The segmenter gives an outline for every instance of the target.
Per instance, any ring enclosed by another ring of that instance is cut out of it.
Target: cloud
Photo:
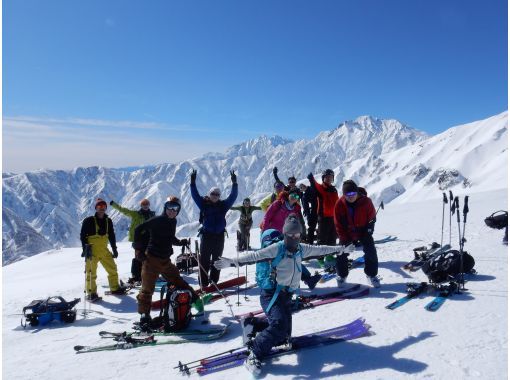
[[[197,138],[201,130],[186,126],[171,126],[160,123],[71,118],[61,119],[21,116],[17,117],[4,117],[3,122],[3,171],[22,172],[41,168],[58,169],[71,169],[78,166],[93,166],[97,165],[109,167],[134,166],[161,163],[176,162],[199,156],[210,151],[224,151],[229,145],[220,135],[216,138]],[[175,133],[177,131],[193,132],[191,136]]]

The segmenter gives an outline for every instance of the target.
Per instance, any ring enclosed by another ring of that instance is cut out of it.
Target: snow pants
[[[271,348],[282,343],[291,336],[292,326],[292,293],[281,289],[276,300],[267,314],[269,326],[265,329],[257,334],[253,341],[253,351],[258,358],[262,358],[270,352]],[[274,290],[261,290],[260,301],[261,306],[265,310],[269,304],[274,294]]]
[[[311,245],[315,244],[314,243],[315,237],[315,232],[317,225],[317,215],[311,215],[307,217],[308,230],[307,228],[307,243]]]
[[[100,262],[107,273],[110,291],[116,291],[119,287],[119,281],[117,267],[111,253],[107,247],[108,240],[106,235],[101,236],[99,235],[88,236],[88,241],[92,249],[92,258],[86,260],[85,268],[86,272],[86,282],[87,294],[97,293],[97,286],[96,282],[97,278],[97,271],[98,265]]]
[[[366,234],[359,240],[363,248],[365,264],[364,271],[366,275],[372,277],[378,275],[378,258],[377,253],[372,235]],[[347,277],[349,272],[348,265],[348,254],[342,254],[337,256],[336,261],[336,270],[338,275],[342,277]]]
[[[140,292],[137,296],[138,304],[138,311],[140,314],[149,313],[151,308],[152,295],[154,293],[156,281],[160,274],[169,282],[179,289],[186,289],[190,290],[193,296],[193,301],[198,300],[198,296],[192,287],[181,277],[178,269],[170,260],[170,258],[161,258],[148,254],[147,253],[147,258],[144,260],[142,268],[142,283]]]
[[[202,233],[200,244],[200,278],[202,287],[209,285],[209,281],[216,283],[218,282],[220,275],[220,270],[216,269],[213,264],[217,260],[222,256],[224,247],[224,233],[217,234],[209,233]]]
[[[334,223],[334,217],[329,217],[319,216],[318,221],[319,228],[318,229],[318,245],[328,245],[332,246],[336,245],[337,235]]]
[[[249,249],[250,239],[250,230],[252,226],[252,224],[239,224],[238,245],[237,247],[238,251],[244,251]]]

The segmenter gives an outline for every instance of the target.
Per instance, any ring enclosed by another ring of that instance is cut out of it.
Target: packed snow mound
[[[92,214],[95,197],[102,197],[108,202],[114,200],[127,208],[138,209],[140,200],[147,197],[157,214],[161,213],[163,204],[169,194],[178,196],[183,203],[179,217],[182,224],[198,221],[198,210],[191,197],[189,186],[189,175],[193,167],[198,171],[197,184],[199,192],[204,196],[213,185],[221,188],[224,198],[231,192],[230,170],[235,169],[238,176],[239,194],[236,203],[249,196],[255,205],[271,191],[274,182],[272,170],[277,165],[281,180],[285,181],[292,175],[307,185],[306,175],[313,172],[319,181],[321,172],[327,168],[335,169],[335,184],[339,187],[345,179],[353,179],[366,188],[374,203],[405,202],[434,198],[442,191],[468,188],[470,192],[506,188],[508,175],[507,130],[507,111],[488,119],[452,128],[438,135],[430,137],[393,119],[385,120],[367,116],[343,123],[333,130],[320,133],[309,141],[301,140],[293,142],[280,137],[263,136],[234,146],[225,153],[209,153],[201,157],[173,164],[164,164],[123,171],[101,167],[77,168],[71,171],[45,170],[3,177],[3,204],[10,212],[7,216],[14,214],[32,228],[31,234],[40,234],[38,241],[47,240],[53,247],[78,245],[80,224],[85,217]],[[8,252],[3,251],[4,264],[12,262],[18,251],[42,252],[42,246],[33,239],[16,237],[17,241],[26,241],[24,245],[11,246]],[[118,241],[126,239],[130,220],[112,209],[108,210],[114,222]],[[239,212],[228,212],[227,217],[227,232],[235,233]],[[262,217],[262,212],[254,212],[254,225],[258,225]],[[194,228],[195,224],[181,227],[188,230]],[[25,230],[18,230],[21,235]]]

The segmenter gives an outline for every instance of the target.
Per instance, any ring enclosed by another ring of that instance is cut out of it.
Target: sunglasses
[[[288,236],[288,237],[293,239],[297,239],[301,237],[301,233],[297,233],[291,234],[287,233],[286,236]]]
[[[348,192],[344,194],[346,195],[344,196],[351,197],[352,197],[358,194],[357,192]]]
[[[300,198],[298,194],[293,193],[289,195],[289,198],[298,200]]]
[[[178,212],[180,208],[179,206],[167,206],[166,209],[169,210],[176,212]]]
[[[218,193],[210,193],[210,197],[211,196],[219,197],[221,195]]]

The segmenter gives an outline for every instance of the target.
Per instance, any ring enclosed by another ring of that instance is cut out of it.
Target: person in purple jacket
[[[202,197],[197,190],[196,181],[197,171],[192,169],[190,186],[192,198],[200,210],[202,218],[202,226],[200,236],[200,283],[202,287],[207,286],[211,282],[217,283],[220,276],[220,270],[216,269],[213,264],[217,260],[222,256],[224,247],[226,221],[225,216],[236,200],[238,193],[237,177],[233,169],[230,172],[232,183],[232,189],[230,194],[227,199],[221,201],[221,191],[217,186],[210,189],[207,197]]]

